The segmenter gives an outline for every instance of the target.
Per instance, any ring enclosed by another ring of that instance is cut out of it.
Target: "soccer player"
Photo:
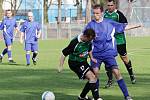
[[[26,62],[28,67],[30,64],[30,53],[32,50],[33,54],[32,59],[34,65],[36,65],[37,61],[36,63],[36,59],[38,52],[38,39],[40,38],[41,34],[41,28],[40,24],[34,21],[33,14],[32,12],[28,12],[28,20],[25,21],[22,26],[20,30],[21,32],[20,38],[20,42],[23,43],[23,39],[25,43],[26,57]],[[24,36],[24,40],[23,38]]]
[[[131,59],[130,61],[127,54],[126,45],[126,40],[124,32],[119,33],[115,34],[115,38],[117,43],[117,50],[120,56],[120,57],[124,63],[128,72],[129,73],[132,84],[135,84],[136,82],[136,81],[132,68]],[[108,9],[106,10],[104,14],[104,18],[112,19],[113,20],[120,23],[124,23],[126,24],[128,23],[126,18],[123,14],[123,13],[116,9],[116,2],[113,0],[108,0],[107,5]],[[107,66],[106,68],[107,65],[105,65],[106,73],[108,77],[108,79],[107,83],[105,87],[106,88],[110,87],[112,84],[112,80],[113,78],[111,68],[110,70]]]
[[[3,18],[5,19],[3,19],[1,24],[0,25],[0,30],[3,30],[3,35],[6,47],[3,51],[0,56],[0,63],[1,63],[3,58],[6,53],[8,54],[8,57],[9,63],[15,63],[13,59],[12,58],[12,47],[14,35],[14,28],[15,28],[17,33],[18,29],[17,25],[16,20],[12,15],[12,11],[10,10],[6,10],[6,17]]]
[[[71,41],[67,47],[62,50],[62,54],[60,58],[60,62],[59,71],[62,71],[63,65],[66,57],[69,55],[69,58],[68,63],[71,70],[77,74],[80,79],[87,79],[88,81],[82,91],[79,97],[78,96],[78,100],[92,100],[86,96],[91,89],[94,100],[102,100],[99,96],[98,89],[96,87],[96,83],[97,79],[94,74],[90,69],[90,66],[87,61],[88,55],[92,61],[96,63],[96,61],[92,56],[92,46],[91,41],[95,38],[95,34],[94,30],[90,29],[88,29],[84,31],[83,34],[78,35],[78,36],[71,40]]]
[[[93,51],[92,49],[93,59],[94,57],[97,61],[96,63],[91,60],[91,64],[93,71],[95,74],[98,79],[98,74],[100,69],[100,67],[102,62],[107,65],[109,65],[106,67],[109,67],[112,71],[114,75],[117,80],[118,85],[120,88],[124,96],[125,100],[132,100],[132,99],[129,95],[126,85],[122,77],[118,68],[118,66],[115,57],[117,55],[117,51],[115,46],[116,46],[114,37],[115,31],[118,32],[123,32],[124,30],[125,29],[121,27],[125,25],[124,24],[118,23],[114,21],[106,19],[103,19],[102,14],[103,8],[99,5],[95,5],[93,8],[93,12],[94,18],[93,20],[89,22],[85,28],[85,30],[91,28],[96,32],[96,36],[94,40],[93,41]],[[99,86],[99,81],[97,78],[97,80],[96,85],[98,89]]]

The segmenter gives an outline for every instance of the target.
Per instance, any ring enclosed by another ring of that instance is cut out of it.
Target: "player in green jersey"
[[[130,76],[130,78],[133,85],[134,83],[135,85],[136,81],[133,71],[131,61],[128,57],[126,47],[126,40],[124,32],[122,33],[117,33],[115,36],[115,37],[117,44],[117,50],[121,58],[125,65]],[[111,19],[120,23],[126,23],[126,24],[128,23],[126,18],[123,13],[116,9],[116,4],[115,0],[108,0],[107,4],[107,8],[109,8],[105,11],[104,15],[104,19],[105,18]],[[108,69],[108,67],[105,67],[108,78],[108,81],[105,87],[107,88],[111,86],[112,84],[112,80],[113,78],[111,69]]]
[[[99,97],[98,87],[97,89],[96,85],[97,79],[94,73],[91,71],[90,66],[87,61],[88,55],[92,61],[96,63],[97,62],[96,59],[93,58],[92,53],[92,45],[91,41],[95,38],[95,31],[92,29],[88,29],[84,31],[83,34],[78,35],[78,36],[71,40],[71,41],[67,47],[62,50],[62,56],[61,54],[60,61],[59,72],[62,71],[63,65],[66,57],[69,55],[69,57],[68,61],[69,67],[72,71],[76,73],[80,80],[81,79],[87,79],[88,81],[82,91],[78,98],[78,100],[92,100],[86,96],[89,91],[91,90],[94,100],[101,100],[103,99]]]

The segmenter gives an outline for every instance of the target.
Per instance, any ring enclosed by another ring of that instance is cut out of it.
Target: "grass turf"
[[[82,89],[83,86],[86,81],[82,81],[78,80],[78,77],[71,71],[70,70],[67,65],[67,59],[66,59],[63,72],[58,74],[57,70],[56,70],[59,64],[59,58],[61,50],[64,47],[68,44],[69,40],[42,40],[44,41],[40,41],[39,46],[40,46],[38,58],[38,63],[35,67],[32,63],[30,67],[26,67],[25,52],[23,49],[24,47],[20,43],[16,42],[14,42],[13,49],[13,57],[14,59],[17,63],[13,65],[9,65],[7,60],[7,56],[6,54],[3,60],[3,63],[0,64],[0,100],[41,100],[41,96],[43,92],[49,90],[49,91],[53,91],[56,97],[56,100],[77,100],[77,97]],[[127,40],[127,46],[128,54],[131,59],[133,64],[133,68],[135,72],[137,80],[137,83],[133,85],[131,83],[125,67],[121,61],[119,57],[118,59],[118,63],[120,67],[121,72],[127,84],[129,92],[133,98],[135,100],[149,100],[150,96],[150,71],[149,73],[150,67],[150,62],[149,64],[150,58],[150,47],[149,40],[150,42],[150,37],[128,37]],[[101,95],[104,99],[105,100],[123,100],[123,96],[119,88],[116,83],[115,83],[113,87],[106,89],[103,88],[107,79],[104,69],[103,65],[101,68],[100,83],[100,91]],[[1,40],[0,45],[1,46],[0,51],[2,51],[4,47],[4,44]],[[90,92],[89,95],[91,96]]]

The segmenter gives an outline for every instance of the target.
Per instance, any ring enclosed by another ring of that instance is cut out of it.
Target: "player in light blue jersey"
[[[6,17],[3,19],[1,24],[0,25],[0,30],[3,30],[3,35],[6,47],[3,51],[0,56],[0,62],[2,62],[3,55],[4,56],[7,52],[8,56],[9,63],[15,63],[12,58],[12,46],[14,35],[14,30],[15,28],[17,33],[18,30],[16,20],[13,16],[12,18],[12,11],[10,10],[6,10]]]
[[[88,25],[84,28],[87,29],[92,28],[96,33],[96,37],[93,41],[93,48],[92,53],[94,58],[98,60],[97,61],[96,63],[92,61],[91,60],[91,64],[93,71],[97,77],[98,79],[98,75],[100,67],[102,62],[106,64],[112,71],[114,75],[117,80],[117,82],[124,96],[125,100],[132,100],[132,99],[129,95],[126,85],[122,77],[118,68],[117,62],[116,61],[115,56],[117,56],[116,44],[115,41],[114,34],[117,32],[123,32],[125,27],[124,26],[126,25],[119,23],[115,22],[111,20],[103,19],[102,15],[102,11],[103,11],[101,6],[99,5],[95,5],[93,9],[93,14],[95,19],[88,23]],[[99,87],[99,82],[97,79],[97,87]]]
[[[36,59],[38,52],[38,39],[40,38],[41,34],[41,25],[39,23],[35,22],[33,18],[33,14],[32,12],[28,12],[28,20],[25,21],[22,26],[20,30],[21,32],[20,41],[22,44],[24,39],[26,54],[26,58],[27,66],[31,65],[30,64],[30,53],[31,51],[33,52],[32,61],[33,59],[33,64],[36,65]]]

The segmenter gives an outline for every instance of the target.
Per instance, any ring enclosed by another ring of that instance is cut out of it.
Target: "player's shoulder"
[[[23,26],[27,26],[29,21],[28,20],[24,20],[22,23]]]
[[[117,9],[117,11],[116,12],[120,15],[124,15],[121,11]]]
[[[79,43],[78,36],[78,35],[74,37],[73,37],[70,42],[70,45],[75,45]]]
[[[79,39],[79,35],[77,35],[70,40],[74,42],[79,42],[78,37]]]
[[[22,23],[25,24],[26,24],[30,21],[26,20]]]
[[[12,17],[12,20],[16,20],[16,18],[14,17]]]
[[[108,9],[107,8],[104,12],[105,13],[103,14],[108,13]]]
[[[5,16],[2,20],[3,22],[9,19]]]
[[[107,24],[111,24],[109,23],[113,21],[112,19],[104,18],[103,19],[103,23]]]
[[[92,24],[96,22],[93,18],[88,24]]]

